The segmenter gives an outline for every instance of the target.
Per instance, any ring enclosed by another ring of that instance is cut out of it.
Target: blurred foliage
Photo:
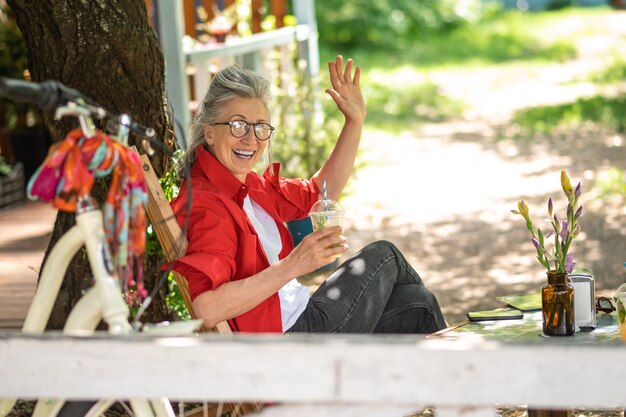
[[[289,177],[310,178],[321,166],[328,156],[338,136],[344,120],[338,118],[339,113],[333,101],[326,96],[319,79],[311,79],[305,75],[305,64],[298,59],[297,46],[294,42],[291,46],[290,54],[292,70],[288,71],[281,70],[281,52],[276,52],[268,56],[268,64],[271,69],[272,94],[273,100],[271,111],[272,115],[272,124],[277,127],[271,139],[271,143],[274,162],[281,162],[281,176]]]
[[[562,61],[575,57],[577,49],[571,40],[565,39],[559,39],[549,42],[540,36],[535,16],[518,12],[507,12],[493,19],[480,22],[476,24],[463,26],[445,35],[436,35],[429,38],[427,44],[422,47],[419,56],[419,62],[428,65],[434,65],[466,63],[486,64],[518,60]]]
[[[187,308],[181,293],[180,288],[176,282],[174,278],[173,273],[169,272],[167,279],[168,291],[166,298],[166,302],[167,306],[171,311],[175,313],[178,318],[182,320],[190,320],[191,316]]]
[[[379,129],[396,132],[408,129],[415,123],[422,122],[437,122],[445,120],[461,113],[466,106],[462,103],[441,93],[439,86],[431,81],[415,82],[408,84],[400,84],[377,82],[371,80],[363,84],[363,92],[367,100],[367,123]]]
[[[367,0],[355,0],[348,2],[341,0],[316,1],[316,11],[321,43],[340,50],[344,49],[367,48],[375,47],[394,51],[405,50],[415,41],[437,32],[447,32],[463,25],[470,21],[477,21],[492,7],[484,8],[480,0],[439,0],[405,1],[381,0],[374,2]]]
[[[0,176],[6,176],[10,174],[12,170],[11,166],[5,161],[4,157],[0,156]],[[1,188],[0,186],[0,190],[1,192]]]
[[[3,0],[0,0],[0,77],[23,79],[28,64],[26,44],[10,10]],[[18,120],[17,114],[24,114],[28,111],[29,106],[25,104],[15,102],[0,98],[0,112],[2,112],[1,122],[6,118],[7,127],[12,128],[16,127]]]
[[[512,122],[520,126],[522,134],[526,135],[541,134],[549,134],[557,129],[575,129],[589,123],[600,125],[619,132],[625,132],[626,95],[615,98],[597,96],[589,98],[580,98],[571,103],[549,106],[539,106],[518,111],[513,115]]]
[[[27,67],[27,51],[25,42],[19,29],[8,7],[0,1],[0,76],[11,78],[23,78],[23,74]]]
[[[619,169],[611,166],[607,177],[596,182],[596,186],[599,191],[599,197],[601,198],[613,194],[619,194],[626,195],[626,172],[621,169]]]
[[[504,11],[492,6],[478,8],[473,2],[473,13],[458,14],[452,26],[444,23],[451,19],[427,26],[431,29],[412,33],[411,37],[394,40],[390,46],[384,42],[370,42],[367,46],[341,51],[341,45],[327,41],[333,37],[331,28],[320,31],[320,53],[322,62],[332,60],[338,51],[363,66],[363,88],[368,108],[367,123],[371,126],[396,131],[411,128],[414,123],[443,121],[459,114],[466,108],[464,104],[443,94],[439,85],[429,80],[428,73],[444,67],[472,66],[476,67],[514,61],[552,62],[567,60],[576,57],[575,36],[576,28],[559,37],[545,35],[553,30],[555,19],[570,20],[578,17],[581,10],[564,10],[559,12],[527,13],[516,11]],[[430,7],[448,7],[448,11],[452,10],[447,3],[422,3],[418,6],[392,5],[388,1],[379,4],[366,6],[371,8],[392,7],[413,7],[430,16],[444,16],[442,12],[425,12]],[[354,5],[346,5],[336,8],[324,6],[318,17],[319,21],[329,23],[340,10],[349,9]],[[358,25],[353,21],[337,26],[345,30],[354,24],[355,37],[362,32],[362,27],[368,27],[382,18],[363,13],[359,19],[372,18],[374,23]],[[389,59],[389,54],[395,52],[400,54],[401,62]],[[401,36],[389,29],[390,36]],[[398,45],[405,45],[401,52]],[[360,44],[350,43],[350,47]]]
[[[616,55],[606,67],[600,71],[594,72],[589,76],[589,80],[595,83],[604,84],[610,84],[622,82],[626,80],[626,57]]]
[[[329,5],[325,2],[318,2],[318,21],[322,50],[344,51],[364,62],[365,57],[372,58],[376,65],[393,66],[398,61],[389,59],[389,52],[399,52],[403,63],[411,62],[422,67],[469,63],[495,63],[513,60],[564,60],[575,56],[576,48],[570,40],[563,38],[547,44],[541,37],[539,29],[550,24],[543,14],[531,14],[515,11],[503,12],[495,2],[465,1],[461,2],[445,1],[405,2],[401,4],[394,2],[369,2],[364,0],[347,3],[331,0]]]

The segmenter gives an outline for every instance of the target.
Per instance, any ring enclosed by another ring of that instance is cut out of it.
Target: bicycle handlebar
[[[80,100],[87,101],[86,97],[76,90],[66,86],[59,81],[49,80],[39,83],[0,77],[0,97],[4,97],[14,101],[24,102],[36,105],[46,111],[53,111],[59,106],[66,104],[67,102]],[[154,138],[156,134],[155,130],[150,127],[146,127],[132,120],[128,128],[134,133],[149,138]],[[118,117],[111,114],[101,107],[85,104],[85,106],[95,117],[100,118],[107,116],[111,117],[117,121]]]
[[[150,127],[146,127],[132,120],[129,126],[128,124],[128,129],[132,132],[138,135],[143,136],[150,139],[155,137],[156,133],[154,128]],[[120,118],[118,118],[109,120],[106,124],[106,128],[109,130],[113,130],[121,124]]]
[[[154,128],[150,127],[146,127],[136,122],[132,121],[130,125],[130,129],[133,133],[149,138],[154,138],[156,134]]]
[[[38,83],[0,77],[0,96],[16,101],[24,102],[35,104],[44,110],[51,111],[57,107],[70,101],[81,99],[85,100],[85,97],[78,91],[68,87],[58,81],[50,80]]]

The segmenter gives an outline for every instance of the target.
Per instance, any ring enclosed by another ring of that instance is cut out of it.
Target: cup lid
[[[316,202],[311,208],[310,213],[316,213],[328,211],[332,211],[344,213],[342,208],[336,201],[328,199],[321,199]]]

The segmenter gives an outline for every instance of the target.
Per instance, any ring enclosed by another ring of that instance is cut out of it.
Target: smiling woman
[[[225,122],[216,122],[205,125],[204,133],[208,147],[217,160],[243,183],[247,175],[254,167],[263,153],[266,147],[273,128],[267,122],[269,118],[268,110],[261,99],[251,98],[235,98],[226,103],[222,110],[217,116],[218,120],[229,120]],[[251,124],[254,128],[250,129]]]
[[[172,202],[180,225],[188,222],[187,235],[189,243],[186,254],[175,262],[173,268],[187,279],[194,312],[209,328],[226,319],[232,330],[247,332],[274,332],[431,333],[445,327],[445,322],[436,299],[396,247],[385,241],[372,243],[344,262],[313,295],[296,278],[310,273],[338,258],[349,249],[340,225],[326,226],[307,235],[296,247],[284,223],[306,217],[318,199],[337,199],[352,172],[366,111],[360,87],[360,68],[338,56],[329,66],[331,87],[326,90],[345,119],[343,128],[329,157],[310,179],[287,178],[280,176],[280,166],[271,162],[271,135],[274,130],[268,108],[270,83],[253,72],[236,67],[229,67],[216,74],[192,123],[190,144],[181,161],[191,166],[191,176],[185,179],[179,195]],[[270,164],[262,176],[252,170],[267,148]]]

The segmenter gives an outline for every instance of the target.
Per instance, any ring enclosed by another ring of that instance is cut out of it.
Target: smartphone
[[[504,320],[519,319],[523,318],[523,313],[519,309],[505,307],[492,310],[476,311],[468,312],[467,316],[470,321],[477,321],[500,320]]]

